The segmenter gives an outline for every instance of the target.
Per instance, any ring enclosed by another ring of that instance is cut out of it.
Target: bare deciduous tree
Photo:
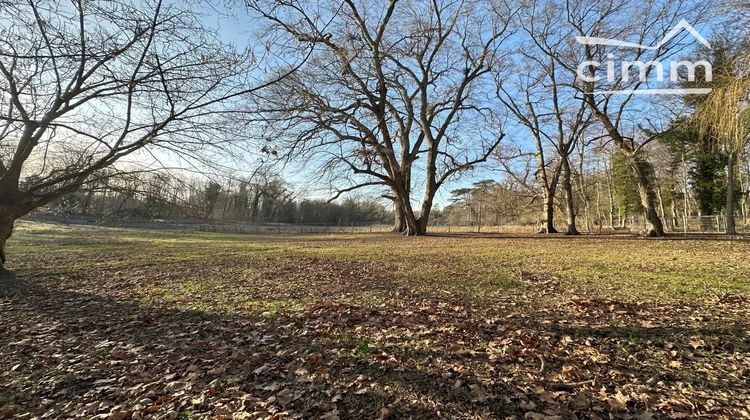
[[[285,156],[303,157],[312,165],[318,165],[333,182],[346,182],[337,191],[336,196],[359,188],[384,187],[396,205],[396,229],[410,235],[420,235],[426,232],[436,192],[449,178],[486,161],[503,137],[497,110],[489,101],[484,88],[491,70],[500,66],[501,46],[510,33],[511,8],[501,2],[389,0],[385,2],[311,0],[279,3],[257,1],[250,4],[272,23],[267,32],[282,45],[313,42],[317,50],[299,73],[270,89],[265,99],[263,121],[268,123],[273,146],[283,150]],[[414,206],[413,193],[417,187],[425,191],[419,207]]]
[[[557,71],[559,64],[542,53],[537,54],[531,49],[525,47],[518,52],[522,59],[522,66],[516,68],[516,83],[512,84],[502,79],[497,79],[497,95],[500,100],[512,113],[520,124],[525,127],[533,139],[536,151],[536,179],[543,196],[543,201],[541,233],[557,233],[554,223],[555,198],[559,182],[562,182],[567,212],[567,234],[574,235],[579,233],[576,226],[576,214],[571,176],[570,156],[590,123],[590,115],[587,111],[586,104],[575,97],[576,91],[570,87],[576,80],[563,78],[567,75]],[[547,155],[550,145],[555,156],[551,158]]]
[[[34,209],[77,189],[83,184],[117,171],[102,171],[129,156],[135,160],[159,160],[158,150],[169,151],[184,157],[213,156],[208,151],[221,149],[235,140],[224,117],[234,112],[244,96],[264,85],[254,77],[257,65],[251,51],[238,51],[221,42],[217,34],[204,28],[198,15],[177,2],[115,0],[62,2],[47,0],[31,0],[27,2],[4,2],[0,16],[0,213],[0,263],[5,263],[5,244],[12,232],[14,221]]]

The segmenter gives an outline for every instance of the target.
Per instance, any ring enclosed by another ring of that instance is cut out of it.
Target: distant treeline
[[[382,203],[374,200],[352,197],[333,202],[321,199],[298,198],[288,184],[278,177],[260,176],[250,181],[228,181],[221,183],[214,181],[183,181],[163,173],[139,174],[130,174],[105,177],[100,181],[88,184],[75,193],[65,196],[49,204],[42,211],[67,216],[82,216],[95,217],[103,220],[109,218],[181,220],[234,221],[257,223],[294,223],[339,225],[377,223],[393,223],[393,212]]]

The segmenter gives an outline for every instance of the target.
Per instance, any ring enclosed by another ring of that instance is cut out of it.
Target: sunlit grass
[[[47,270],[55,272],[82,270],[142,270],[141,276],[149,276],[148,270],[188,265],[208,268],[222,262],[222,269],[237,269],[236,273],[218,271],[208,278],[195,279],[186,271],[184,279],[163,286],[162,299],[177,302],[184,295],[209,294],[213,283],[224,280],[223,276],[256,276],[252,263],[268,257],[301,257],[382,265],[399,285],[439,296],[464,296],[480,300],[488,300],[535,291],[535,285],[523,277],[546,277],[559,282],[573,295],[578,292],[631,301],[687,301],[698,298],[729,293],[747,293],[750,288],[750,261],[747,257],[750,247],[746,242],[669,240],[665,241],[579,239],[431,237],[413,238],[384,234],[340,235],[252,235],[78,226],[21,222],[9,244],[10,268],[16,270]],[[232,298],[219,294],[211,297],[214,302],[233,307],[256,307],[263,311],[270,311],[265,303],[243,304],[242,300],[256,301],[252,297]],[[38,255],[54,263],[44,266],[39,264]],[[364,290],[361,299],[374,299],[364,293],[376,293]]]

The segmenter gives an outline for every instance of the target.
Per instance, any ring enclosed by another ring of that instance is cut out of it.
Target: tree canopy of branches
[[[27,2],[3,2],[0,16],[0,188],[0,264],[5,262],[5,242],[12,232],[14,220],[37,208],[77,189],[82,185],[118,171],[102,171],[129,156],[135,160],[160,159],[159,150],[178,153],[183,158],[210,159],[211,151],[227,148],[238,136],[225,116],[237,109],[242,97],[264,85],[254,77],[257,64],[250,50],[239,51],[222,42],[219,36],[202,25],[200,16],[180,2],[114,0],[61,2],[49,0],[31,0]]]
[[[504,42],[512,31],[510,21],[514,11],[502,2],[466,1],[390,0],[386,2],[310,0],[278,3],[255,1],[250,4],[271,23],[267,33],[283,45],[314,43],[316,50],[304,66],[290,78],[268,90],[262,107],[273,147],[282,150],[284,156],[301,156],[328,176],[332,183],[340,186],[336,195],[366,187],[383,187],[395,204],[397,216],[395,230],[411,235],[420,235],[426,232],[436,192],[448,179],[485,162],[504,136],[497,108],[488,102],[484,87],[493,71],[499,71]],[[415,208],[413,194],[418,187],[423,193],[420,206]]]

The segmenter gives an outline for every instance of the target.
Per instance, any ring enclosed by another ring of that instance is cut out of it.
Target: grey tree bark
[[[6,255],[6,245],[7,241],[11,236],[14,228],[15,216],[7,210],[0,208],[0,274],[5,270],[5,265],[7,260]]]
[[[557,186],[557,182],[555,179],[554,185],[550,185],[549,188],[544,188],[543,218],[538,233],[542,233],[551,234],[558,233],[554,223],[555,203],[555,198]]]
[[[571,180],[572,178],[572,172],[569,160],[566,155],[562,162],[563,167],[562,174],[563,175],[562,184],[565,196],[567,223],[565,235],[580,235],[576,225],[576,212],[573,188]]]
[[[633,156],[631,153],[632,164],[638,183],[638,189],[647,225],[645,235],[651,237],[661,237],[666,235],[662,221],[657,212],[657,199],[653,179],[653,167],[643,156]]]

